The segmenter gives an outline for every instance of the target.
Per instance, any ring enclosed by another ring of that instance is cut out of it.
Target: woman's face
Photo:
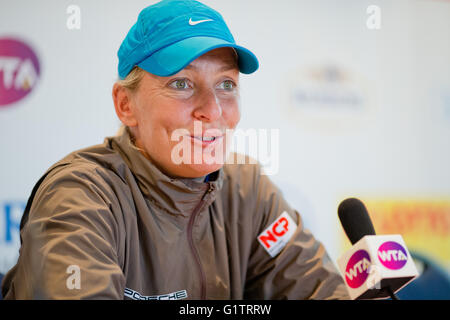
[[[217,170],[222,167],[226,157],[226,146],[230,143],[231,135],[226,135],[226,129],[234,129],[240,120],[239,99],[239,71],[235,54],[231,48],[225,47],[210,51],[196,59],[192,63],[175,75],[167,77],[161,77],[146,72],[137,90],[129,95],[129,105],[131,116],[125,120],[121,118],[123,123],[129,126],[135,138],[135,145],[144,151],[146,156],[152,160],[164,173],[172,177],[200,177]]]

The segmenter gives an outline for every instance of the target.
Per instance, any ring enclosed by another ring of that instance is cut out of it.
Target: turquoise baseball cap
[[[150,73],[160,76],[170,76],[179,72],[197,58],[207,52],[216,48],[225,47],[233,47],[238,55],[238,64],[240,72],[247,74],[252,73],[258,69],[259,65],[257,58],[252,52],[245,48],[236,44],[234,39],[223,18],[217,11],[197,1],[191,0],[163,0],[142,10],[139,15],[137,21],[132,27],[123,41],[118,51],[119,62],[118,67],[119,78],[124,79],[134,67],[138,66]]]

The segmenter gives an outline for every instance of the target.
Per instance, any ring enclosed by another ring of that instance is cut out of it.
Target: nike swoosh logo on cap
[[[194,21],[193,22],[191,17],[189,20],[189,25],[193,25],[192,26],[196,25],[200,23],[211,21],[214,21],[211,19],[209,19]]]

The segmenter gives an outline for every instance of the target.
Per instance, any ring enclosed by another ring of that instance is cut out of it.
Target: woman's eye
[[[178,79],[173,81],[168,85],[171,87],[175,89],[181,90],[182,89],[188,89],[189,87],[189,85],[187,79]]]
[[[229,80],[227,80],[223,81],[220,85],[220,88],[224,90],[233,90],[235,87],[235,85],[233,81]]]

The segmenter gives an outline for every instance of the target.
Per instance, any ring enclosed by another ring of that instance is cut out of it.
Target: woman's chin
[[[210,164],[204,163],[200,164],[195,164],[183,165],[183,168],[180,168],[180,173],[182,177],[189,178],[196,178],[205,176],[220,169],[225,164],[215,163]]]

